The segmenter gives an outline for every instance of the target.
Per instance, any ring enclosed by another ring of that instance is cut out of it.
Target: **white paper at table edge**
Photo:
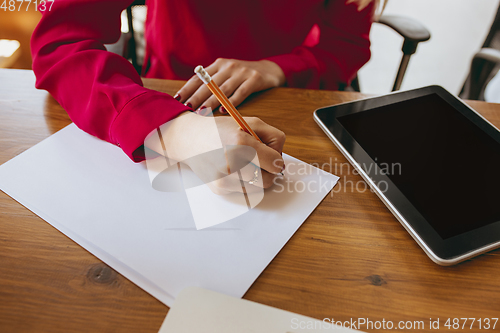
[[[158,333],[181,333],[190,332],[218,333],[241,332],[245,333],[256,332],[264,326],[268,327],[274,325],[280,327],[269,327],[280,331],[271,330],[259,331],[263,333],[267,332],[271,333],[284,332],[280,330],[285,328],[287,333],[316,332],[332,331],[344,333],[362,332],[356,330],[335,325],[335,328],[331,327],[323,329],[324,322],[317,319],[298,314],[248,300],[240,299],[198,287],[188,287],[181,291],[167,315]],[[292,329],[292,318],[300,322],[313,322],[320,326],[320,329]],[[284,322],[290,320],[290,328],[281,327]],[[266,314],[265,318],[259,317],[262,313]],[[242,326],[246,324],[251,326]]]
[[[3,185],[1,190],[13,199],[39,217],[47,223],[65,235],[71,240],[115,270],[125,278],[132,282],[169,307],[174,303],[175,297],[164,290],[142,275],[138,272],[106,252],[96,245],[75,233],[57,222],[48,222],[49,220],[54,221],[56,219],[48,219],[51,217],[26,199],[22,199],[26,204],[21,203],[14,191],[8,188]],[[336,178],[328,192],[325,195],[306,217],[298,226],[292,234],[292,237],[302,225],[309,217],[324,199],[337,183],[339,177],[317,168],[292,156],[283,153],[283,155],[291,157],[293,159],[319,170]],[[70,127],[78,128],[72,123],[36,144],[20,154],[0,165],[0,167],[33,148],[39,144],[49,139],[54,135],[65,130],[70,130]],[[283,245],[277,253],[265,264],[266,268],[270,263],[289,241],[291,236]],[[245,290],[245,294],[255,281]],[[258,276],[264,271],[262,270]]]

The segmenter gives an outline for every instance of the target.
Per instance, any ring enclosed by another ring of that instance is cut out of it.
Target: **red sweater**
[[[372,6],[359,13],[355,4],[346,5],[344,0],[221,0],[217,1],[197,0],[149,0],[146,24],[146,77],[187,80],[192,76],[194,67],[200,65],[208,66],[217,58],[233,58],[243,60],[255,60],[268,59],[278,64],[285,73],[287,86],[295,87],[335,89],[351,80],[357,71],[370,57],[368,33],[372,22]],[[56,0],[50,11],[46,10],[32,37],[33,69],[37,78],[36,87],[49,91],[68,113],[73,122],[83,130],[106,141],[119,145],[133,161],[143,160],[140,148],[145,138],[151,131],[189,109],[168,95],[144,88],[141,79],[129,62],[120,56],[106,51],[103,45],[116,42],[120,35],[120,12],[130,4],[132,0]],[[308,34],[315,23],[319,26],[320,35]]]

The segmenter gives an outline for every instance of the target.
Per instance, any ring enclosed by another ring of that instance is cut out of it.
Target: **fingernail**
[[[192,104],[190,103],[185,103],[186,106],[192,109]]]
[[[226,109],[222,106],[220,106],[219,111],[219,112],[223,114],[227,114],[227,113]]]
[[[181,97],[181,95],[177,93],[176,93],[174,97],[173,98],[178,101],[180,101]]]
[[[280,173],[279,174],[280,176],[284,176],[285,166],[285,164],[284,164]]]
[[[201,109],[203,109],[204,116],[208,116],[211,112],[211,108],[205,107],[205,106]]]
[[[204,106],[202,106],[196,110],[196,113],[200,115],[205,116],[205,109],[208,107]]]

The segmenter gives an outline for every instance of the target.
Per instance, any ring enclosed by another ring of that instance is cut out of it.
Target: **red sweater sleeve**
[[[153,130],[189,108],[178,102],[169,95],[144,88],[141,79],[131,64],[121,56],[106,51],[104,44],[115,43],[120,36],[120,12],[133,1],[129,0],[56,0],[50,11],[46,10],[32,36],[31,45],[33,60],[33,69],[37,78],[35,87],[49,91],[68,113],[72,121],[81,129],[104,140],[120,146],[131,159],[137,162],[143,159],[141,147],[147,135]]]
[[[318,23],[320,35],[317,45],[310,47],[303,45],[296,48],[289,54],[274,56],[267,59],[275,62],[281,67],[285,74],[288,86],[316,89],[326,89],[337,90],[341,84],[347,85],[354,78],[357,72],[370,58],[370,49],[369,34],[373,18],[373,3],[359,13],[355,3],[347,5],[345,0],[330,0],[325,2],[323,9],[319,15],[320,19]]]

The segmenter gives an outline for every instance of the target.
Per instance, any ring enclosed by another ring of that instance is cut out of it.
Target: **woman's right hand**
[[[165,148],[165,151],[169,158],[185,163],[209,186],[214,193],[222,195],[234,192],[243,192],[240,177],[245,183],[245,191],[250,192],[272,186],[276,177],[280,177],[279,173],[283,171],[284,163],[281,153],[285,140],[285,134],[279,130],[254,117],[244,117],[246,121],[263,142],[261,143],[249,134],[243,131],[233,119],[228,116],[210,117],[204,117],[190,112],[186,112],[160,127]],[[158,136],[150,136],[146,141],[147,147],[163,154],[161,144],[151,138]],[[255,179],[255,170],[259,170],[251,162],[254,158],[256,153],[261,171],[257,182],[248,183]]]

